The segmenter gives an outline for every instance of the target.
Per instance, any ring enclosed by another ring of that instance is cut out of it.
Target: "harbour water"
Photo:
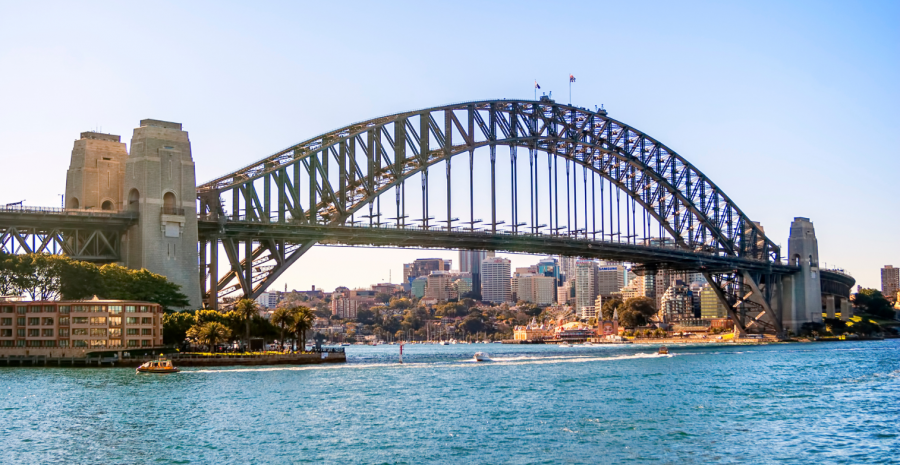
[[[619,463],[883,463],[900,461],[900,340],[753,346],[714,344],[670,347],[669,356],[655,355],[656,347],[632,345],[581,347],[483,345],[405,345],[403,366],[397,363],[399,346],[348,347],[348,364],[326,366],[187,369],[176,375],[136,375],[131,368],[0,368],[0,455],[4,463]],[[491,355],[492,362],[476,363],[470,359],[477,350]]]

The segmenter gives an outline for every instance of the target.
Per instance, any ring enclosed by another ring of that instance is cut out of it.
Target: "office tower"
[[[471,273],[472,279],[472,290],[476,293],[481,293],[481,282],[480,278],[481,264],[484,259],[496,256],[493,251],[460,250],[460,266],[459,271],[462,273]]]
[[[887,265],[881,269],[881,289],[883,296],[892,301],[896,298],[898,290],[900,290],[900,268],[896,268],[891,265]]]
[[[510,261],[506,259],[498,257],[487,257],[481,263],[481,272],[482,300],[494,303],[508,302],[511,298],[510,267]]]

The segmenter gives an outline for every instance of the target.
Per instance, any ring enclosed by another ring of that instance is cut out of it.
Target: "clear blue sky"
[[[900,2],[386,2],[59,2],[0,2],[0,158],[5,176],[0,186],[0,204],[25,199],[28,205],[58,205],[73,142],[81,131],[100,129],[128,139],[141,118],[153,118],[181,122],[190,135],[200,183],[327,130],[383,114],[465,100],[533,97],[533,80],[565,101],[569,72],[577,76],[572,103],[588,108],[603,103],[611,116],[639,128],[679,152],[716,182],[750,217],[763,223],[769,236],[784,245],[793,216],[807,216],[815,222],[822,261],[848,269],[863,286],[880,287],[880,266],[900,263],[898,192],[900,132]],[[302,259],[283,279],[291,288],[363,286],[386,279],[390,268],[397,283],[403,261],[435,255],[456,259],[456,252],[318,248]],[[533,263],[534,257],[514,256],[514,267]]]

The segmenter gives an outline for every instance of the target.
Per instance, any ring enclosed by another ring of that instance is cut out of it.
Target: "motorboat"
[[[589,341],[587,341],[583,343],[582,346],[589,346],[587,347],[593,346],[593,343]]]
[[[474,361],[479,362],[491,361],[491,360],[488,355],[482,352],[476,352],[473,357]]]
[[[560,342],[559,347],[569,347],[569,348],[573,347],[573,345],[569,343],[561,343]]]
[[[446,341],[441,341],[440,340],[439,345],[444,346],[444,345],[448,345],[448,342]]]
[[[159,359],[150,361],[144,363],[136,369],[136,373],[155,373],[160,374],[175,373],[180,372],[164,355],[160,354]]]
[[[661,346],[658,350],[658,354],[661,355],[667,355],[668,353],[668,348],[665,346]]]

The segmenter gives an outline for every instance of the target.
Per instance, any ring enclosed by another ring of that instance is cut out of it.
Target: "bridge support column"
[[[841,321],[849,321],[853,314],[852,308],[851,304],[848,299],[842,298],[840,303],[841,309]]]
[[[788,254],[791,264],[800,267],[800,271],[790,276],[791,286],[791,295],[789,300],[785,299],[785,321],[786,328],[798,333],[803,324],[809,322],[822,323],[822,309],[821,286],[818,264],[818,254],[817,241],[813,224],[808,218],[796,217],[791,225],[788,246]]]
[[[831,295],[825,296],[826,313],[826,317],[830,319],[835,318],[835,296]]]

